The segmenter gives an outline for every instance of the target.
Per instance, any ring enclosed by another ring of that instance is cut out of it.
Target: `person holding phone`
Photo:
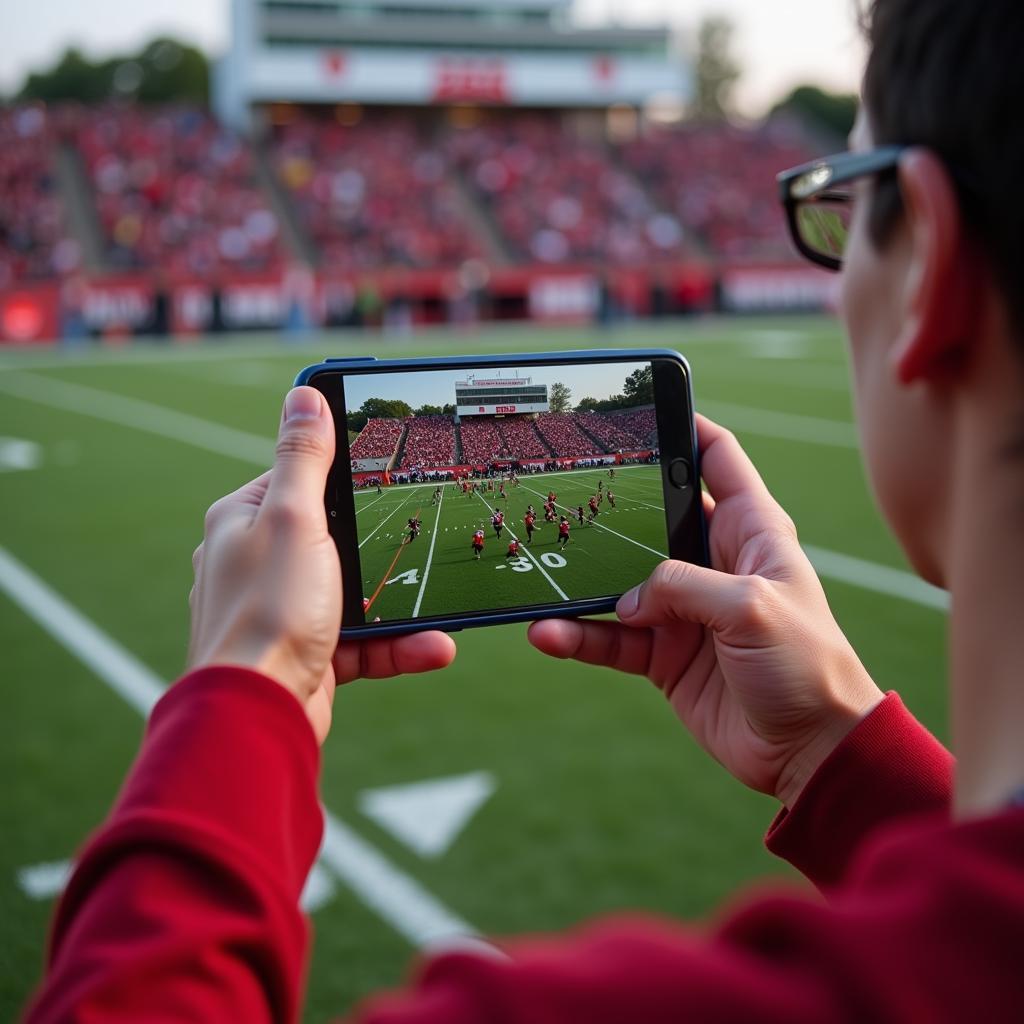
[[[1019,940],[1024,922],[1024,637],[1018,623],[1024,599],[1024,264],[1019,258],[1024,199],[1017,185],[1024,154],[1014,121],[1024,89],[1024,9],[1014,0],[877,0],[871,9],[864,103],[849,153],[782,177],[796,246],[820,264],[842,268],[843,309],[866,464],[883,513],[921,576],[952,591],[950,683],[957,766],[893,695],[880,693],[838,627],[790,519],[774,500],[733,435],[704,417],[698,423],[713,567],[666,561],[618,602],[617,621],[546,620],[530,626],[530,641],[545,653],[648,677],[706,750],[746,784],[781,801],[767,843],[823,889],[825,901],[791,890],[735,902],[709,932],[651,919],[606,922],[569,937],[509,944],[501,957],[459,952],[432,957],[410,990],[366,1006],[358,1019],[371,1024],[660,1021],[1015,1020],[1020,1016]],[[296,1020],[300,1007],[309,936],[297,900],[322,834],[316,791],[318,748],[329,730],[334,689],[343,682],[441,668],[455,656],[451,638],[432,632],[336,645],[341,613],[340,568],[321,505],[335,438],[327,404],[315,389],[296,388],[287,397],[274,469],[211,507],[196,563],[189,673],[158,702],[139,756],[109,820],[83,853],[56,915],[47,973],[28,1020]]]

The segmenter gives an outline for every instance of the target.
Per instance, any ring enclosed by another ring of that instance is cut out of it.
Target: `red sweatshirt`
[[[954,826],[948,820],[951,758],[891,694],[838,748],[810,782],[792,812],[779,815],[768,834],[768,847],[792,862],[828,893],[827,905],[814,893],[784,890],[738,902],[710,931],[698,932],[669,921],[636,917],[591,925],[576,934],[508,945],[509,960],[451,952],[426,962],[413,989],[367,1003],[357,1019],[364,1024],[516,1024],[709,1021],[851,1021],[1021,1020],[1024,979],[1020,964],[1024,922],[1024,811],[1016,810]],[[300,889],[317,852],[322,825],[317,799],[318,748],[300,706],[281,686],[251,671],[221,668],[195,672],[173,688],[155,708],[137,761],[107,823],[89,843],[56,913],[47,974],[27,1017],[30,1022],[293,1021],[300,1015],[309,931],[297,905]]]

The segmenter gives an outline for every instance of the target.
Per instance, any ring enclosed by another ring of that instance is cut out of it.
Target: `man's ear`
[[[905,286],[905,323],[892,353],[898,377],[904,385],[944,375],[964,357],[979,296],[981,263],[976,247],[969,242],[952,181],[943,163],[929,150],[914,148],[905,153],[899,164],[899,183],[903,200],[905,224],[909,239],[909,266]]]

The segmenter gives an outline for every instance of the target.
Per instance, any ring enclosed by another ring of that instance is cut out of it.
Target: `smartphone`
[[[379,360],[373,358],[329,359],[301,371],[294,382],[318,388],[330,405],[336,426],[337,448],[325,495],[328,524],[341,560],[344,597],[342,636],[371,637],[435,628],[453,632],[464,628],[550,617],[572,617],[611,611],[620,595],[643,580],[666,557],[708,565],[690,370],[681,354],[663,349],[604,350],[536,354]]]

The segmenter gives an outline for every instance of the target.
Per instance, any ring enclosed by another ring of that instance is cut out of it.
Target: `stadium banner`
[[[61,336],[61,314],[60,287],[54,283],[18,287],[0,294],[0,342],[16,344],[37,344],[51,341]]]
[[[540,413],[548,412],[549,407],[547,403],[524,403],[520,404],[511,404],[461,405],[457,406],[457,414],[460,418],[464,416],[471,417],[477,415],[502,415]]]
[[[355,459],[351,460],[351,465],[354,472],[372,472],[381,473],[387,469],[390,461],[390,457],[372,458]]]
[[[234,94],[247,97],[249,104],[286,100],[297,103],[354,102],[397,104],[425,104],[463,102],[534,106],[606,107],[611,103],[645,104],[652,95],[686,95],[690,86],[682,62],[662,55],[600,54],[559,51],[554,53],[447,48],[442,52],[425,48],[374,46],[340,48],[296,45],[285,47],[261,47],[247,55],[243,65],[229,61],[224,69]]]
[[[839,276],[810,266],[751,266],[722,267],[720,278],[720,304],[723,311],[741,313],[834,311],[838,305]]]

